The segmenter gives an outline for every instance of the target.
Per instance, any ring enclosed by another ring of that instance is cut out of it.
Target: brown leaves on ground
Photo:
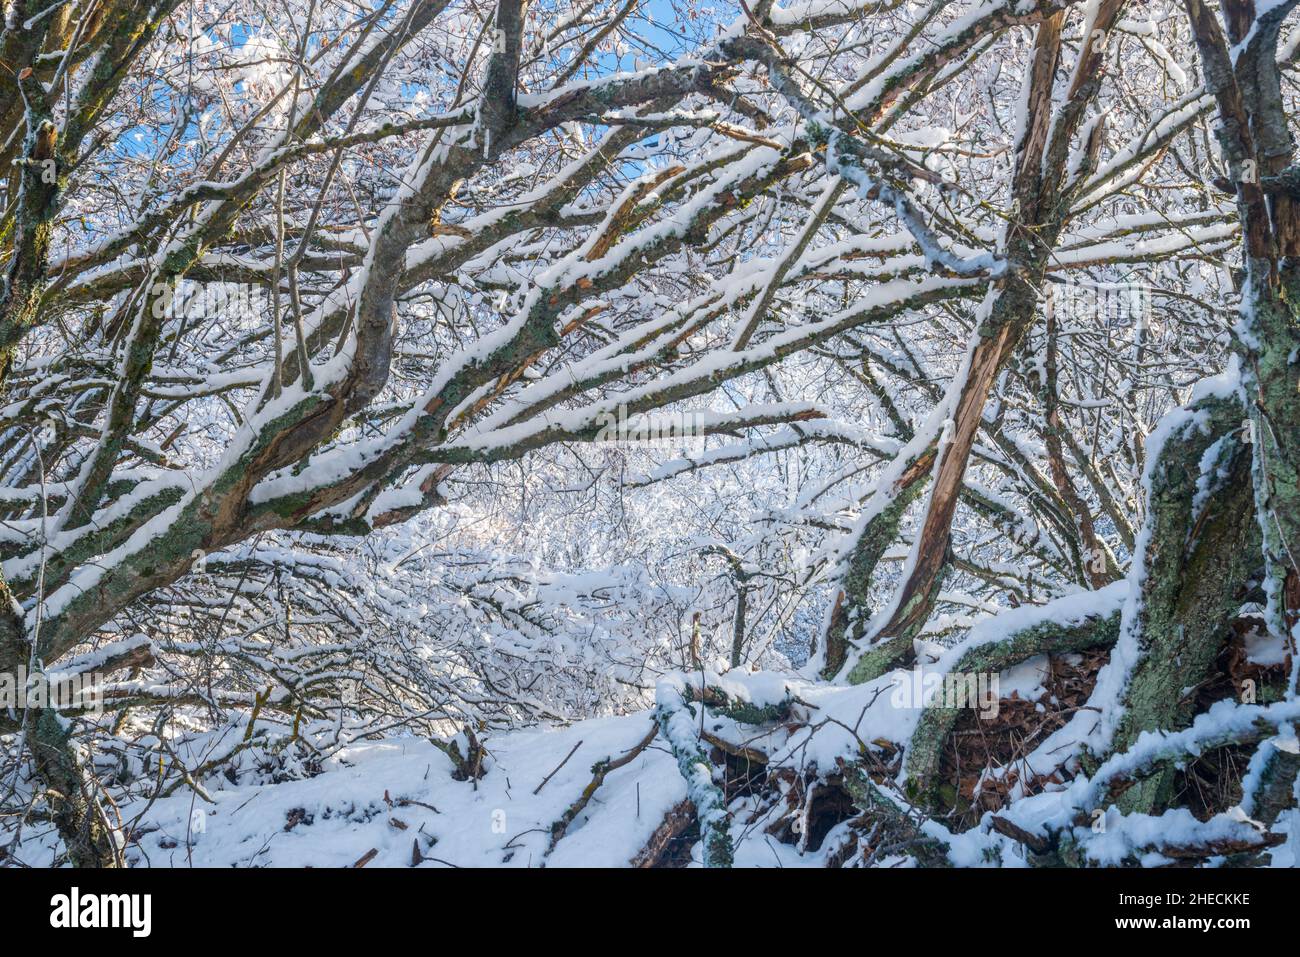
[[[1047,692],[1036,702],[1026,701],[1013,694],[1001,700],[996,718],[982,720],[974,709],[961,716],[946,746],[941,765],[942,794],[952,809],[952,825],[961,830],[975,825],[986,810],[997,811],[1006,805],[1008,794],[1019,786],[1027,794],[1039,793],[1049,785],[1065,783],[1066,777],[1059,771],[1037,775],[1024,763],[1027,756],[1085,706],[1095,685],[1097,673],[1109,658],[1108,650],[1049,657],[1050,672],[1043,684]],[[1235,619],[1212,677],[1188,693],[1195,702],[1189,717],[1203,712],[1217,701],[1250,693],[1262,704],[1284,683],[1290,664],[1260,665],[1248,660],[1247,637],[1259,627],[1258,618]],[[1223,748],[1204,753],[1178,774],[1178,805],[1186,805],[1202,820],[1235,804],[1240,799],[1240,779],[1250,755],[1238,748]]]
[[[1061,782],[1059,774],[1036,775],[1024,761],[1051,734],[1065,725],[1086,703],[1095,685],[1097,673],[1109,658],[1107,650],[1048,657],[1048,672],[1043,683],[1046,692],[1036,701],[1023,700],[1014,692],[1000,701],[997,717],[984,719],[974,709],[962,715],[949,738],[941,764],[942,793],[953,807],[958,828],[972,827],[986,810],[999,810],[1006,804],[1007,796],[1019,783],[1027,795],[1042,791],[1048,784]]]
[[[1248,645],[1261,625],[1257,618],[1240,618],[1232,623],[1232,637],[1222,648],[1216,662],[1216,671],[1209,680],[1200,684],[1188,694],[1194,699],[1195,714],[1203,712],[1216,702],[1228,698],[1255,701],[1262,704],[1276,699],[1283,689],[1290,669],[1290,658],[1276,664],[1262,665],[1249,660]],[[1176,773],[1174,804],[1187,807],[1199,820],[1205,820],[1237,804],[1241,797],[1241,780],[1255,746],[1228,746],[1203,752]]]

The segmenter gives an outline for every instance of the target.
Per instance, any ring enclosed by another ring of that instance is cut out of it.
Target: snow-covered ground
[[[233,866],[328,867],[351,866],[373,849],[378,852],[365,866],[413,867],[413,845],[419,845],[424,867],[571,866],[625,866],[658,826],[667,810],[685,797],[685,785],[669,753],[652,746],[626,767],[612,773],[548,858],[549,828],[592,780],[591,764],[630,749],[645,736],[651,721],[648,713],[592,720],[559,730],[517,732],[490,740],[489,772],[476,782],[452,780],[452,760],[426,741],[414,737],[355,743],[328,759],[315,777],[272,784],[228,785],[208,791],[212,805],[187,789],[155,803],[142,828],[157,827],[140,840],[141,864],[155,866]],[[573,755],[536,794],[535,790],[576,745]]]
[[[346,742],[331,748],[329,728],[312,731],[321,757],[281,734],[243,740],[247,724],[193,735],[169,745],[168,767],[178,760],[194,771],[213,753],[235,752],[237,759],[206,775],[169,775],[165,796],[150,798],[152,786],[134,788],[139,796],[117,808],[133,836],[125,851],[130,865],[148,867],[620,867],[634,864],[669,815],[690,797],[708,799],[703,791],[692,796],[653,709],[620,716],[591,718],[560,727],[523,729],[484,735],[483,774],[476,780],[457,780],[457,766],[442,748],[416,735]],[[997,638],[1002,630],[987,624],[916,672],[895,672],[860,686],[835,686],[745,669],[666,677],[660,684],[660,708],[670,698],[682,706],[673,734],[679,750],[723,744],[735,754],[758,751],[767,763],[754,766],[762,786],[751,789],[729,776],[728,827],[736,867],[822,867],[861,860],[851,821],[859,812],[846,802],[814,825],[810,796],[842,763],[858,762],[866,752],[895,753],[909,741],[922,711],[908,695],[956,661],[962,648]],[[1291,703],[1244,709],[1225,701],[1178,734],[1144,736],[1132,753],[1112,759],[1092,782],[1086,777],[1052,787],[1001,812],[1026,829],[1067,827],[1080,809],[1090,808],[1103,781],[1154,751],[1212,739],[1230,724],[1264,720],[1282,727],[1297,718]],[[1088,853],[1094,863],[1114,865],[1144,848],[1193,842],[1208,833],[1239,837],[1250,830],[1249,816],[1238,807],[1204,825],[1180,808],[1158,817],[1105,815],[1115,826],[1092,838]],[[988,827],[988,813],[980,826],[953,834],[934,820],[924,825],[924,833],[947,844],[953,864],[1025,866],[1023,848]],[[756,725],[739,723],[716,709],[682,702],[692,678],[733,701],[763,709],[784,702],[789,717]],[[1001,694],[1035,702],[1043,693],[1041,667],[1033,659],[998,676]],[[61,848],[51,829],[29,826],[20,853],[27,862],[52,864]],[[1290,867],[1298,859],[1293,816],[1285,814],[1272,829],[1289,837],[1268,854],[1272,866]],[[705,859],[696,827],[658,862],[698,867]],[[584,796],[589,799],[553,843],[553,826]],[[870,861],[877,866],[909,865],[910,857],[895,854]],[[617,762],[593,790],[593,764]],[[147,785],[157,766],[133,769],[139,784]],[[708,759],[717,784],[722,777],[720,750]],[[1282,734],[1278,746],[1293,749],[1295,737]]]
[[[591,784],[595,762],[622,756],[645,738],[654,723],[653,710],[618,717],[592,718],[561,728],[519,730],[486,738],[486,773],[477,781],[455,781],[453,761],[441,750],[418,736],[350,743],[323,761],[315,776],[271,783],[261,774],[240,774],[238,784],[217,773],[199,783],[208,800],[184,785],[167,797],[122,808],[124,820],[141,814],[128,856],[134,865],[161,867],[349,867],[376,850],[364,867],[511,867],[626,866],[633,861],[672,808],[687,798],[686,784],[661,735],[626,765],[611,771],[549,853],[551,827]],[[748,682],[734,675],[712,679],[759,704],[782,697],[788,688],[811,707],[812,723],[756,729],[707,712],[707,731],[720,738],[759,749],[786,766],[833,768],[836,757],[854,755],[860,744],[852,731],[868,709],[874,712],[873,737],[906,740],[919,711],[880,706],[889,696],[889,679],[854,688],[773,681],[773,675],[751,675]],[[773,839],[764,831],[785,809],[759,806],[753,798],[739,798],[730,803],[737,866],[822,866],[846,834],[841,823],[812,852]],[[691,852],[692,864],[702,860],[698,841]],[[212,743],[195,742],[195,756]],[[423,861],[415,864],[415,844]]]

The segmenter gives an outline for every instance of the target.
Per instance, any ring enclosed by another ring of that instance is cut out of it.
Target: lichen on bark
[[[1138,654],[1122,698],[1122,714],[1110,746],[1113,751],[1126,751],[1143,731],[1185,728],[1194,715],[1194,698],[1186,693],[1207,677],[1226,638],[1227,623],[1240,607],[1246,582],[1258,564],[1258,531],[1254,521],[1248,444],[1240,440],[1243,409],[1235,397],[1210,399],[1195,410],[1192,423],[1166,440],[1151,468],[1147,526],[1141,563],[1142,575],[1128,627],[1135,633]],[[1152,813],[1167,807],[1172,797],[1173,774],[1167,770],[1128,790],[1120,802],[1122,811]]]

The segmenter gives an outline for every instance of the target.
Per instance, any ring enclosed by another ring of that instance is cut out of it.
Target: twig
[[[535,795],[539,794],[542,789],[560,769],[564,766],[583,743],[580,739],[571,750],[555,769],[547,775],[532,793]]]
[[[373,848],[368,851],[352,865],[352,868],[356,869],[365,867],[367,864],[377,856],[378,852],[377,848]]]

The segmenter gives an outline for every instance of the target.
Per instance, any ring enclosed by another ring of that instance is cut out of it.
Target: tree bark
[[[1136,632],[1139,654],[1123,698],[1123,715],[1111,745],[1115,751],[1127,750],[1144,730],[1179,730],[1193,719],[1194,697],[1185,693],[1208,677],[1227,634],[1227,623],[1240,607],[1245,585],[1258,566],[1258,537],[1249,478],[1251,453],[1239,440],[1242,409],[1234,399],[1214,399],[1199,408],[1207,416],[1203,428],[1193,424],[1168,439],[1151,467],[1146,546],[1142,556],[1143,576],[1137,609],[1127,626]],[[1158,814],[1172,799],[1173,771],[1165,770],[1127,791],[1120,802],[1122,810]],[[1199,503],[1206,450],[1213,456],[1206,474],[1227,473]]]

